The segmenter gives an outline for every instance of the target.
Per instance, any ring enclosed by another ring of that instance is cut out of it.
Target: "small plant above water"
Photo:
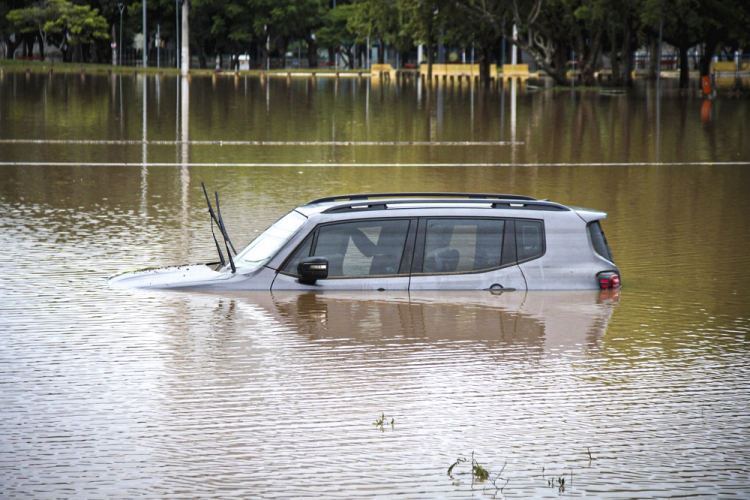
[[[472,468],[472,472],[475,478],[479,481],[484,481],[488,479],[490,475],[488,470],[479,464],[475,462]]]
[[[471,464],[472,484],[474,481],[483,482],[489,479],[495,487],[496,491],[502,492],[504,488],[508,483],[510,479],[505,479],[505,483],[501,486],[497,485],[498,480],[503,480],[500,476],[504,470],[507,463],[506,463],[493,479],[490,471],[480,464],[474,457],[474,452],[472,452]],[[466,458],[460,457],[447,469],[447,475],[453,478],[454,469],[458,466],[468,461]]]
[[[565,492],[565,485],[566,483],[565,476],[561,474],[559,477],[552,477],[548,479],[544,477],[545,470],[543,466],[542,473],[542,477],[547,480],[547,485],[552,488],[557,487],[559,492],[561,493]],[[572,484],[573,477],[573,473],[571,469],[570,476],[570,484]]]
[[[557,486],[560,493],[565,491],[565,477],[561,475],[560,477],[556,478],[552,478],[548,480],[548,485],[549,487],[553,487]]]
[[[389,424],[388,420],[384,413],[382,413],[380,417],[373,423],[379,430],[384,431],[385,426]],[[390,419],[390,424],[392,430],[394,427],[395,421],[394,417]]]

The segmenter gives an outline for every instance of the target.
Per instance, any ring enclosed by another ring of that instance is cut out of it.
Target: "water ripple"
[[[729,293],[704,278],[688,288],[689,277],[675,277],[676,288],[638,261],[647,251],[620,240],[627,284],[620,293],[578,292],[545,293],[279,294],[186,294],[120,290],[106,287],[105,277],[126,268],[212,258],[198,190],[191,189],[185,206],[181,198],[144,203],[142,196],[116,201],[114,191],[45,203],[42,195],[0,202],[0,393],[0,483],[7,498],[395,498],[490,498],[497,492],[491,482],[474,483],[467,463],[456,467],[451,478],[446,471],[459,457],[474,458],[506,484],[500,496],[522,498],[594,497],[598,498],[741,497],[748,496],[750,404],[748,356],[750,325],[744,292]],[[278,215],[240,196],[240,211],[246,210],[252,223],[234,225],[244,240]],[[698,274],[713,273],[735,286],[734,267],[747,256],[718,257]],[[705,250],[706,239],[698,246],[652,258],[657,267],[675,257],[687,266]],[[690,232],[690,224],[678,223],[662,248],[678,248]],[[631,220],[628,226],[615,234],[636,235],[637,224]],[[381,428],[372,424],[384,413],[388,423]],[[565,478],[565,492],[549,480]]]

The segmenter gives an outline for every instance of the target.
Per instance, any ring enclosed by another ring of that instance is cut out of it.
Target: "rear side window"
[[[598,220],[588,225],[589,232],[594,249],[602,257],[614,263],[613,256],[600,223]]]
[[[506,221],[498,219],[454,219],[428,219],[426,225],[424,256],[421,272],[426,274],[445,273],[458,273],[475,272],[500,267],[502,261],[503,235]]]
[[[543,225],[541,221],[532,220],[516,219],[515,223],[516,229],[516,240],[517,258],[518,262],[526,261],[537,258],[543,255],[545,251]]]

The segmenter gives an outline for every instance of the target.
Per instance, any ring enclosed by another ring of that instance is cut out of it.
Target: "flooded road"
[[[750,253],[746,244],[750,215],[750,101],[722,97],[705,109],[703,100],[666,87],[659,95],[644,87],[622,94],[524,89],[483,91],[464,84],[423,88],[359,80],[193,78],[189,84],[178,79],[0,73],[0,496],[10,498],[476,498],[593,498],[746,497],[750,494],[750,289]],[[233,241],[241,246],[293,207],[322,195],[380,191],[461,191],[518,193],[609,212],[604,228],[625,282],[620,293],[587,292],[354,294],[171,293],[114,289],[105,285],[106,276],[134,268],[216,260],[200,181],[222,195],[222,211]],[[471,480],[471,456],[492,475],[485,481]]]

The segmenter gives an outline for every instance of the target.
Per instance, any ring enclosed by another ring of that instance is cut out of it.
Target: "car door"
[[[510,219],[460,217],[420,218],[416,239],[409,290],[445,290],[526,289],[525,280],[516,262],[514,221]]]
[[[273,283],[271,290],[407,290],[409,285],[409,270],[411,263],[416,222],[407,218],[392,218],[388,219],[364,219],[322,224],[315,229],[300,245],[285,262]],[[306,257],[325,257],[328,261],[328,278],[318,280],[313,284],[300,284],[296,266]]]

